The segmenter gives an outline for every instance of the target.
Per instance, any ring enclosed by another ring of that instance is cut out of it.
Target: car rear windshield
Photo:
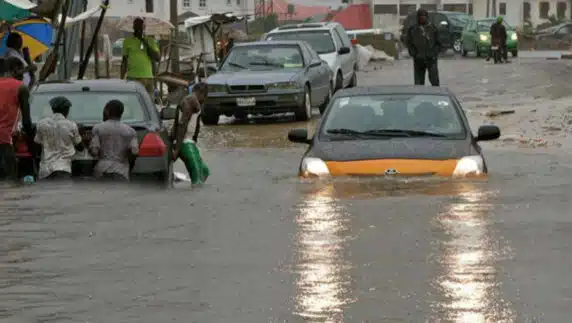
[[[319,54],[325,54],[335,52],[335,47],[332,36],[328,30],[316,30],[312,31],[281,32],[269,34],[266,38],[266,40],[282,40],[301,41],[305,41]]]
[[[102,121],[103,115],[103,109],[107,102],[111,100],[120,100],[124,105],[124,111],[122,117],[122,121],[126,123],[138,123],[148,120],[148,114],[137,93],[123,93],[101,92],[89,91],[91,92],[55,92],[33,93],[31,100],[31,113],[32,121],[36,122],[42,118],[53,114],[49,102],[53,98],[59,96],[65,96],[72,104],[69,114],[68,119],[82,123],[96,123]]]
[[[304,67],[304,60],[299,46],[295,44],[290,45],[261,45],[239,46],[233,48],[221,66],[221,70],[227,70],[234,71],[244,69],[256,70],[277,69],[288,69],[292,68],[296,69]]]
[[[351,131],[364,132],[387,130],[400,130],[424,132],[441,135],[445,137],[465,138],[465,128],[457,108],[449,96],[441,95],[397,95],[372,95],[341,97],[336,99],[332,105],[320,132],[326,135],[335,133]],[[346,131],[335,131],[341,129]]]

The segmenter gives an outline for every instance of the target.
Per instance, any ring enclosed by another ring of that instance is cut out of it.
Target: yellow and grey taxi
[[[310,145],[302,158],[298,173],[304,177],[345,176],[421,176],[466,177],[487,175],[488,169],[479,142],[498,139],[500,135],[500,129],[492,124],[479,127],[477,136],[472,134],[468,120],[457,98],[447,88],[416,86],[386,86],[347,89],[341,90],[334,95],[319,124],[313,137],[309,139],[307,129],[294,129],[289,132],[288,137],[290,141]]]

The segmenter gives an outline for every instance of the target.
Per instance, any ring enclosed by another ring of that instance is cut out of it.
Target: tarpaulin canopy
[[[26,18],[31,16],[30,8],[31,9],[37,6],[37,5],[27,0],[0,0],[0,20],[9,22]]]
[[[186,28],[190,28],[199,25],[204,24],[211,21],[218,24],[224,24],[233,23],[237,21],[245,20],[245,17],[241,17],[233,15],[229,13],[225,13],[223,14],[217,14],[194,17],[186,19],[184,23]]]
[[[6,42],[8,34],[11,32],[19,33],[22,38],[23,42],[23,47],[27,47],[29,50],[31,58],[34,59],[48,51],[52,47],[53,33],[53,29],[50,23],[46,20],[42,18],[31,18],[13,23],[10,27],[10,31],[0,33],[0,56],[3,56],[7,50]]]

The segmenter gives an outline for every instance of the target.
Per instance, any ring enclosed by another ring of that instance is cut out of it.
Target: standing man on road
[[[26,135],[31,136],[33,132],[30,112],[29,99],[30,95],[28,87],[22,83],[25,67],[21,60],[15,57],[9,57],[0,60],[0,180],[9,179],[16,179],[17,175],[16,158],[13,145],[13,136],[18,125],[19,118],[21,115],[23,129]]]
[[[416,85],[424,85],[426,72],[428,73],[429,79],[432,86],[439,86],[439,75],[437,62],[439,53],[441,49],[441,44],[437,27],[432,24],[428,21],[428,12],[424,9],[417,10],[417,23],[410,27],[407,32],[407,43],[409,54],[413,58],[414,66],[414,79]]]
[[[121,66],[121,78],[131,80],[137,81],[142,84],[150,95],[153,100],[154,96],[154,63],[160,61],[159,49],[157,44],[153,38],[144,35],[145,24],[143,18],[135,18],[133,25],[133,35],[126,38],[123,43],[123,58]]]
[[[508,62],[508,57],[506,41],[507,43],[507,32],[503,22],[503,16],[498,16],[496,22],[492,24],[490,29],[491,41],[491,46],[499,46],[502,54],[502,58],[504,62]],[[489,50],[489,54],[487,58],[488,62],[492,56],[492,50]]]

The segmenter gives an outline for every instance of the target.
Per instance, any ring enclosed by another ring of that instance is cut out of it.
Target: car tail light
[[[353,45],[357,45],[359,42],[357,38],[353,38],[355,39],[351,39],[352,46]]]
[[[28,158],[32,157],[32,155],[25,140],[24,140],[23,136],[19,135],[17,135],[14,140],[14,144],[15,154],[18,158]]]
[[[167,152],[167,147],[164,142],[162,138],[156,133],[148,133],[143,139],[139,147],[139,152],[138,157],[157,157],[164,156]]]

